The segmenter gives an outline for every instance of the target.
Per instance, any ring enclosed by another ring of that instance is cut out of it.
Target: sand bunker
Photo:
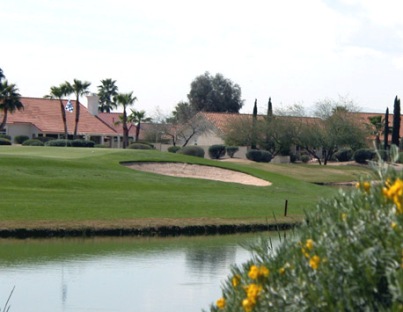
[[[170,176],[191,178],[195,178],[213,180],[225,182],[239,183],[241,184],[257,186],[268,186],[272,184],[265,180],[257,178],[248,174],[226,169],[211,166],[197,165],[184,163],[142,162],[126,163],[125,165],[132,169]]]

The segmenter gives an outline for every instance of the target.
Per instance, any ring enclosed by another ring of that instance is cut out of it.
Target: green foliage
[[[397,162],[401,164],[403,164],[403,152],[400,152],[399,155]]]
[[[303,155],[301,155],[300,160],[304,163],[306,163],[310,161],[310,156],[305,154]]]
[[[15,136],[14,139],[14,143],[19,144],[21,144],[25,141],[29,139],[29,137],[25,135],[17,135],[19,136]]]
[[[0,134],[0,138],[9,140],[10,142],[11,140],[11,136],[4,134]]]
[[[205,153],[204,149],[198,146],[187,146],[183,147],[175,153],[180,154],[181,154],[198,157],[203,158],[204,158]]]
[[[5,138],[0,138],[0,145],[12,145],[11,141]]]
[[[168,148],[168,152],[172,153],[176,153],[177,151],[181,149],[181,147],[177,146],[171,146],[169,147]]]
[[[72,141],[71,144],[72,147],[87,147],[91,148],[95,146],[95,142],[88,140],[78,139],[76,139]]]
[[[354,154],[352,149],[350,148],[345,148],[347,149],[342,149],[335,153],[335,158],[340,162],[346,162],[351,160]]]
[[[209,309],[213,311],[232,312],[251,311],[255,312],[278,311],[401,311],[403,307],[403,252],[402,248],[403,236],[403,174],[394,171],[382,163],[377,168],[380,184],[362,180],[356,188],[349,191],[340,190],[334,198],[322,200],[315,210],[306,213],[306,221],[293,238],[286,240],[274,251],[269,241],[262,237],[261,242],[250,247],[253,257],[244,264],[232,268],[230,275],[222,286],[222,297]]]
[[[270,152],[262,150],[258,150],[250,149],[246,154],[247,159],[252,161],[259,162],[266,162],[266,163],[270,162],[272,158],[272,154]]]
[[[25,140],[22,144],[24,146],[44,146],[44,143],[41,141],[37,139],[27,139],[29,140]]]
[[[235,146],[227,146],[226,148],[226,152],[229,157],[232,158],[234,157],[235,153],[239,151],[239,147]]]
[[[136,149],[149,150],[154,148],[148,144],[135,142],[136,143],[132,143],[126,148],[131,149]]]
[[[45,141],[45,146],[60,147],[71,147],[72,145],[72,141],[70,140],[60,139],[56,139],[54,140],[50,140],[46,142]]]
[[[354,154],[354,159],[357,163],[364,164],[373,159],[376,155],[375,151],[371,149],[358,149]]]
[[[225,145],[219,144],[217,145],[213,145],[208,148],[208,153],[210,158],[213,159],[218,159],[226,155],[226,149]]]

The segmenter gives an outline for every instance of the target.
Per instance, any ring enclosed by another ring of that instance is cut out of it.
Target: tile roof
[[[60,103],[58,99],[33,98],[23,97],[20,99],[25,108],[21,111],[16,111],[12,114],[8,114],[7,120],[7,124],[28,123],[33,125],[43,133],[64,133],[64,128],[60,108]],[[89,113],[87,109],[84,105],[80,104],[80,118],[78,126],[78,135],[99,135],[116,136],[115,130],[108,126],[96,117]],[[71,113],[66,111],[67,125],[69,134],[73,134],[75,123],[75,112]],[[63,100],[63,105],[65,106],[68,100]],[[75,101],[71,100],[72,103],[75,109]]]

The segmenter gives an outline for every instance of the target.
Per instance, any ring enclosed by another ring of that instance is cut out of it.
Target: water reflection
[[[11,311],[160,311],[200,311],[220,296],[220,286],[230,271],[231,264],[246,262],[250,257],[249,252],[238,245],[257,240],[258,234],[209,237],[143,238],[54,239],[50,240],[0,240],[0,307],[4,304],[12,287],[16,286],[11,302]]]

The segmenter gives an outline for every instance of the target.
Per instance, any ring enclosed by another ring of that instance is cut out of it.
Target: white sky
[[[339,96],[348,96],[364,111],[384,112],[388,105],[392,109],[395,96],[403,97],[403,2],[399,0],[254,0],[247,1],[228,0],[131,0],[12,0],[0,4],[0,66],[9,81],[17,84],[22,96],[41,97],[49,92],[50,87],[75,78],[91,82],[90,91],[96,92],[101,79],[110,78],[116,80],[120,92],[133,92],[138,99],[133,108],[146,111],[150,117],[158,110],[168,115],[179,101],[187,101],[191,81],[208,70],[212,75],[220,73],[240,85],[245,103],[241,112],[251,113],[256,97],[261,114],[266,111],[267,101],[271,96],[274,109],[299,104],[309,107],[319,100],[328,98],[337,100]]]

